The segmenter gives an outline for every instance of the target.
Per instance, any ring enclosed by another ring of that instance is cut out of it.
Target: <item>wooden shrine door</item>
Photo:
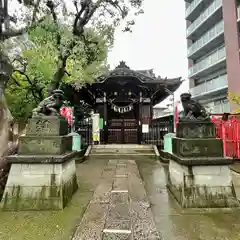
[[[109,121],[108,132],[108,144],[137,144],[138,142],[138,129],[137,120],[135,119],[113,119]]]

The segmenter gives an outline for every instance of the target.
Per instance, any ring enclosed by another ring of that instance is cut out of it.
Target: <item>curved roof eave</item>
[[[131,77],[136,78],[142,83],[144,83],[150,81],[154,81],[154,79],[150,77],[129,69],[130,70],[122,69],[116,69],[112,71],[107,75],[100,77],[97,82],[100,83],[105,83],[107,79],[117,77]]]
[[[141,83],[148,84],[160,84],[165,85],[178,84],[179,82],[183,82],[180,80],[182,79],[181,77],[173,78],[169,78],[161,79],[157,78],[155,79],[151,77],[145,75],[141,73],[131,70],[125,71],[127,70],[122,71],[122,72],[114,70],[106,76],[104,76],[100,77],[96,83],[104,84],[108,79],[118,77],[129,77],[138,79]]]
[[[159,77],[155,77],[155,74],[154,74],[152,69],[148,70],[133,70],[128,67],[124,61],[121,61],[119,65],[114,69],[109,72],[109,73],[99,77],[97,80],[97,83],[105,83],[107,79],[117,77],[127,77],[136,78],[142,83],[154,83],[152,84],[161,83],[165,83],[167,80],[167,82],[178,81],[182,79],[180,78],[174,78],[170,79],[166,78],[164,79]]]
[[[173,85],[168,85],[167,89],[170,91],[170,92],[166,91],[163,90],[158,92],[158,94],[157,92],[153,100],[153,104],[155,105],[161,102],[167,98],[167,97],[171,95],[170,93],[171,91],[173,93],[179,88],[184,80],[179,80],[178,83],[172,84]]]

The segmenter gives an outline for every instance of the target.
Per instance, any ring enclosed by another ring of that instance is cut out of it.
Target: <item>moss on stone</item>
[[[62,187],[62,193],[63,207],[65,207],[68,203],[74,193],[77,191],[78,187],[76,175],[74,174],[69,181],[65,182]]]
[[[172,194],[178,202],[183,208],[208,208],[237,207],[239,206],[239,202],[236,197],[237,196],[229,193],[231,192],[232,194],[232,190],[228,191],[226,189],[231,187],[218,187],[216,194],[211,193],[212,188],[204,185],[205,186],[200,186],[196,185],[191,187],[187,187],[183,185],[177,186],[176,186],[169,181],[167,185],[168,188]]]
[[[72,234],[75,232],[76,228],[80,223],[83,215],[101,178],[101,174],[108,160],[104,160],[102,161],[93,161],[86,164],[77,165],[76,172],[77,170],[78,189],[71,200],[62,211],[24,211],[14,212],[0,211],[0,229],[1,227],[0,240],[21,240],[25,239],[30,240],[49,240],[72,239]],[[89,171],[93,171],[94,175],[89,174]]]

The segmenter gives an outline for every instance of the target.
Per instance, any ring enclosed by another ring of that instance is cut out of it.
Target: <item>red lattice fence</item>
[[[224,117],[227,115],[221,114],[213,114],[212,117],[212,122],[214,122],[216,126],[217,139],[218,138],[219,138],[223,139],[224,155],[227,157],[232,157],[236,159],[240,159],[240,114],[229,114],[227,118]]]

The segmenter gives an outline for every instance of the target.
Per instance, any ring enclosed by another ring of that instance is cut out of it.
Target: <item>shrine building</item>
[[[143,126],[147,126],[151,125],[153,117],[153,107],[157,104],[161,102],[178,89],[182,82],[180,77],[172,79],[156,77],[152,70],[139,70],[135,71],[131,69],[122,61],[115,69],[97,79],[97,81],[91,84],[88,84],[78,91],[71,91],[71,94],[67,98],[75,107],[83,100],[92,107],[93,111],[100,114],[100,116],[103,120],[103,129],[101,132],[101,141],[107,144],[141,144]],[[77,113],[76,115],[76,122],[77,120]]]

